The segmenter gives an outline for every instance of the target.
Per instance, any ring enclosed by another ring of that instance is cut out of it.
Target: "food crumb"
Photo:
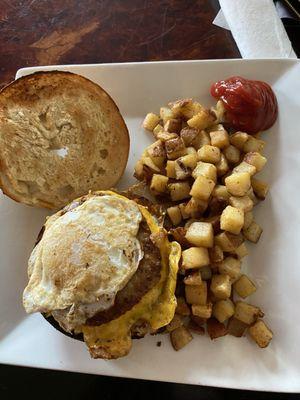
[[[156,343],[157,347],[161,347],[162,342],[160,341],[159,341]]]

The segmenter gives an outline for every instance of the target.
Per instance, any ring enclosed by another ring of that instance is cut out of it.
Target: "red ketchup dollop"
[[[270,128],[275,122],[278,114],[278,107],[276,97],[272,89],[266,82],[250,80],[236,76],[214,83],[211,87],[211,95],[215,98],[223,101],[225,109],[225,119],[229,126],[242,131],[253,134]]]

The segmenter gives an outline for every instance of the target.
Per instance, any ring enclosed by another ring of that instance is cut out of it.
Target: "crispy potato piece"
[[[239,162],[240,158],[240,150],[237,148],[231,145],[228,146],[228,147],[223,150],[223,152],[227,160],[230,164],[235,164]]]
[[[257,171],[255,166],[248,163],[244,161],[241,162],[241,163],[234,168],[232,172],[234,173],[238,173],[245,172],[249,173],[250,176],[253,176]]]
[[[195,222],[190,225],[188,229],[187,228],[186,238],[191,244],[196,246],[209,248],[213,247],[213,228],[211,223],[203,222]]]
[[[173,160],[186,154],[186,148],[182,139],[183,138],[178,137],[177,138],[168,140],[165,143],[165,147],[167,155],[167,158]]]
[[[207,303],[209,304],[201,305],[197,305],[193,304],[192,307],[192,314],[201,318],[206,319],[210,318],[212,314],[212,303]]]
[[[208,206],[208,205],[207,201],[206,201],[192,197],[188,202],[185,207],[185,210],[187,214],[194,218],[198,217],[204,213]]]
[[[179,133],[181,130],[182,124],[180,119],[179,119],[171,118],[173,119],[168,119],[164,124],[164,129],[166,132],[175,133],[179,134]]]
[[[176,314],[178,314],[182,316],[189,316],[191,313],[190,309],[185,300],[184,297],[178,297],[177,299]]]
[[[175,161],[171,160],[168,160],[166,166],[166,175],[170,178],[176,179],[174,178],[176,178],[175,169]]]
[[[191,99],[185,99],[181,100],[178,100],[169,104],[174,114],[179,117],[186,119],[188,119],[192,118],[192,117],[203,109],[203,107],[200,103],[196,102]]]
[[[248,228],[244,228],[242,231],[243,234],[246,239],[254,243],[257,243],[260,238],[261,235],[263,230],[262,229],[255,221],[252,221]]]
[[[184,181],[185,182],[180,182],[170,183],[168,186],[172,202],[173,201],[177,201],[185,199],[189,197],[190,197],[190,187],[189,183]]]
[[[203,266],[202,268],[201,266],[200,272],[202,280],[210,280],[212,275],[212,271],[210,267],[208,266]]]
[[[158,124],[160,120],[160,117],[157,115],[153,113],[148,113],[145,118],[143,122],[143,128],[150,131],[154,131],[153,130]]]
[[[186,327],[182,326],[181,326],[172,331],[170,334],[171,343],[174,349],[177,351],[181,349],[189,343],[193,338],[192,334],[189,331]]]
[[[198,325],[194,320],[190,320],[187,327],[188,327],[188,329],[195,333],[202,335],[206,334],[205,333],[205,330],[203,326]],[[199,318],[200,320],[200,317]]]
[[[191,273],[184,278],[184,283],[187,285],[201,285],[202,281],[202,279],[201,275],[200,270],[198,270]]]
[[[166,107],[161,107],[160,110],[160,119],[162,119],[164,124],[169,120],[172,119],[176,118],[176,114],[175,116],[174,113],[170,108]]]
[[[220,300],[216,302],[213,306],[213,310],[212,313],[215,318],[220,322],[222,323],[224,322],[231,317],[232,317],[235,311],[235,307],[233,302],[229,299],[224,299],[226,300]]]
[[[207,178],[216,182],[217,178],[217,170],[215,166],[213,164],[200,161],[195,166],[192,173],[193,178],[195,179],[199,176],[201,175],[206,177]]]
[[[254,178],[251,179],[251,184],[254,192],[255,194],[259,199],[264,200],[266,197],[269,190],[269,185],[265,182],[261,180]]]
[[[216,165],[217,172],[217,176],[220,177],[224,176],[229,170],[229,166],[226,158],[223,153],[221,153],[220,160]]]
[[[144,173],[144,165],[141,159],[137,161],[134,168],[134,176],[139,180],[143,180],[145,178]]]
[[[243,132],[237,132],[231,135],[230,136],[230,143],[241,151],[243,151],[243,148],[249,137],[249,136],[247,133]]]
[[[212,196],[218,198],[226,200],[224,201],[229,201],[230,195],[225,185],[219,185],[217,184],[214,188],[212,194]]]
[[[222,248],[220,246],[216,245],[211,249],[209,249],[209,253],[210,259],[212,263],[217,263],[221,262],[224,258],[224,254]]]
[[[237,301],[236,304],[235,312],[234,317],[248,325],[252,324],[256,321],[258,317],[263,317],[264,315],[262,311],[257,307],[241,301]]]
[[[199,132],[198,130],[193,128],[187,127],[186,127],[182,129],[181,128],[180,135],[184,143],[187,147],[191,145],[193,141],[197,136]]]
[[[219,216],[220,218],[220,215],[226,207],[228,203],[224,199],[213,197],[212,197],[209,202],[209,208],[211,217],[212,216]]]
[[[185,288],[185,294],[186,300],[188,304],[199,305],[206,305],[207,301],[207,285],[206,281],[202,281],[201,285],[196,285],[190,286],[192,285],[186,285]]]
[[[253,208],[253,202],[250,198],[249,196],[245,195],[246,196],[239,197],[231,196],[229,199],[229,204],[234,207],[240,209],[245,212],[251,211]]]
[[[141,160],[143,165],[148,167],[152,172],[160,173],[161,171],[161,170],[153,161],[150,156],[142,156],[142,158]]]
[[[209,256],[207,248],[201,247],[190,247],[182,252],[182,264],[183,268],[187,269],[200,268],[209,264],[210,263]]]
[[[205,162],[209,163],[216,164],[220,161],[221,155],[220,149],[217,147],[210,145],[203,145],[198,151],[198,156],[199,160]]]
[[[167,213],[173,225],[177,225],[182,221],[182,217],[181,212],[178,206],[172,206],[167,209]]]
[[[229,322],[227,327],[228,329],[228,333],[233,336],[238,337],[242,337],[244,334],[248,326],[248,325],[237,319],[233,317],[229,320]]]
[[[239,234],[244,224],[244,214],[243,210],[241,210],[235,207],[229,206],[227,206],[223,211],[221,215],[220,223],[221,229],[229,232],[236,235]]]
[[[184,220],[190,218],[191,215],[186,211],[186,203],[181,203],[180,205],[179,203],[179,208],[182,216],[182,220],[183,218]]]
[[[210,145],[211,143],[209,135],[207,132],[202,130],[203,131],[198,132],[197,136],[195,137],[191,143],[192,146],[197,150],[198,150],[205,145]]]
[[[157,174],[153,174],[150,186],[150,190],[154,193],[156,194],[167,193],[168,191],[167,187],[169,178],[163,175]]]
[[[159,133],[164,132],[164,129],[162,125],[158,123],[153,130],[153,134],[156,139],[158,139],[157,136]]]
[[[148,155],[149,155],[154,164],[158,166],[161,170],[163,168],[166,161],[166,152],[163,143],[159,140],[150,145],[146,150]]]
[[[186,148],[187,155],[190,154],[196,154],[197,156],[197,152],[195,148],[191,146],[187,147]]]
[[[273,333],[262,320],[258,320],[257,322],[248,329],[249,333],[253,340],[257,343],[259,347],[264,348],[268,346],[273,337]]]
[[[231,234],[228,232],[223,232],[215,236],[215,244],[219,245],[225,252],[233,252],[242,244],[244,240],[242,235],[235,235]]]
[[[225,178],[225,184],[228,191],[228,192],[234,196],[244,196],[250,188],[251,186],[250,177],[249,173],[235,173]]]
[[[231,257],[226,257],[224,260],[218,263],[218,269],[220,274],[226,274],[230,276],[231,280],[232,281],[233,281],[239,278],[241,274],[241,261],[238,259]]]
[[[248,255],[248,253],[249,255],[248,250],[245,244],[245,243],[242,243],[239,247],[235,249],[234,254],[236,254],[239,259],[240,259]]]
[[[251,165],[255,166],[257,172],[260,172],[263,168],[265,165],[267,161],[267,159],[259,153],[257,152],[249,152],[248,154],[247,152],[244,158],[244,161]]]
[[[175,133],[171,133],[163,131],[165,130],[161,131],[160,130],[156,133],[156,137],[157,139],[163,141],[161,142],[166,142],[166,141],[178,138],[178,135]]]
[[[244,217],[244,224],[243,229],[247,229],[251,224],[254,219],[254,217],[252,211],[247,211],[249,212],[245,212]]]
[[[201,176],[198,176],[194,182],[191,190],[190,193],[191,196],[202,200],[207,201],[209,198],[215,185],[215,183],[213,180],[209,179],[204,176],[200,175]]]
[[[227,330],[224,324],[220,323],[220,322],[213,318],[211,318],[207,320],[207,332],[210,337],[212,340],[223,336],[227,335]]]
[[[220,300],[229,298],[231,294],[231,286],[230,277],[229,275],[225,275],[221,274],[223,275],[213,275],[212,277],[210,289],[213,294],[216,298],[216,299],[220,299]]]
[[[191,118],[187,120],[187,123],[190,127],[195,128],[202,130],[207,128],[212,125],[216,119],[215,115],[209,110],[207,110],[202,108],[200,111]]]
[[[244,145],[243,148],[243,152],[247,153],[250,152],[259,152],[259,153],[263,151],[265,144],[266,143],[262,140],[257,139],[250,135],[249,135],[248,139]]]
[[[173,318],[169,324],[166,327],[167,332],[170,332],[182,326],[183,324],[183,322],[181,316],[177,314],[175,314]]]
[[[256,287],[254,283],[245,275],[242,275],[233,285],[233,287],[235,291],[240,297],[245,298],[249,296],[255,292],[256,291]]]
[[[215,146],[221,149],[222,149],[229,146],[230,142],[229,141],[229,136],[226,130],[219,130],[215,131],[212,131],[208,134],[210,135],[211,141],[212,146]]]

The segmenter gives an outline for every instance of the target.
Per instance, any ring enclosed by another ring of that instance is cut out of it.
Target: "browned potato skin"
[[[177,351],[181,349],[189,343],[193,338],[192,334],[189,331],[186,327],[182,326],[181,326],[172,331],[170,334],[171,343],[174,349]]]
[[[248,325],[241,321],[233,317],[229,320],[229,322],[227,327],[228,331],[228,335],[229,334],[236,337],[240,337],[244,336],[245,333],[247,328],[248,328]]]
[[[214,318],[212,318],[207,321],[207,332],[211,339],[211,340],[216,339],[223,336],[227,335],[228,332],[224,324],[221,323]]]

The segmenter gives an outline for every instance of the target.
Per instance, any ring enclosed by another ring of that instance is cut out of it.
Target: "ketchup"
[[[250,80],[237,76],[231,77],[225,80],[218,81],[211,86],[211,95],[224,103],[225,111],[225,119],[229,126],[248,133],[256,133],[268,129],[275,123],[278,113],[278,107],[276,97],[272,89],[266,82]]]

